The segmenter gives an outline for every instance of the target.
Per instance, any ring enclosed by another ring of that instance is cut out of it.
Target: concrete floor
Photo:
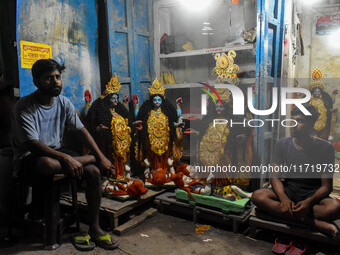
[[[138,255],[168,254],[179,255],[198,254],[202,255],[207,254],[219,255],[225,254],[232,255],[240,254],[244,255],[259,254],[263,255],[267,254],[271,254],[272,243],[259,240],[251,240],[241,234],[234,234],[233,232],[217,228],[212,226],[210,229],[202,234],[195,234],[196,225],[192,221],[179,218],[169,215],[157,213],[155,216],[146,220],[142,224],[120,236],[116,236],[120,243],[120,247],[114,251],[106,251],[97,247],[92,251],[86,254],[120,254],[125,255],[129,254]],[[52,251],[44,251],[39,242],[39,238],[35,236],[28,236],[21,232],[16,232],[17,242],[10,247],[0,249],[0,254],[22,254],[26,255],[47,254],[60,254],[64,255],[69,254],[78,254],[83,253],[76,250],[70,242],[69,239],[72,234],[64,234],[64,241],[62,246],[56,250]]]
[[[271,250],[275,239],[277,235],[272,231],[266,230],[260,231],[257,235],[257,240],[249,238],[245,235],[238,233],[236,234],[231,231],[231,227],[226,229],[222,226],[214,225],[207,231],[202,234],[195,234],[196,225],[190,220],[176,217],[171,215],[163,214],[157,212],[154,216],[146,220],[141,224],[125,233],[121,236],[114,236],[120,243],[120,247],[114,251],[107,251],[97,247],[93,251],[85,253],[90,255],[99,254],[143,255],[222,255],[226,254],[231,255],[261,255],[272,254]],[[45,254],[54,255],[85,254],[74,248],[70,241],[75,232],[69,231],[63,235],[63,243],[61,247],[53,251],[43,251],[39,236],[34,236],[20,231],[14,231],[15,239],[12,244],[0,242],[0,254],[12,255],[16,254],[27,255]],[[340,255],[339,248],[317,242],[305,240],[301,240],[312,252],[307,254],[328,255]],[[6,229],[0,229],[0,237],[4,235]],[[81,224],[81,230],[85,230],[87,225]],[[292,241],[298,239],[291,237]],[[200,224],[207,224],[207,222],[203,222]]]

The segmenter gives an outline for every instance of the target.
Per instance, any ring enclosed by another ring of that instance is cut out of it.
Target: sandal
[[[72,244],[74,245],[77,250],[84,251],[90,251],[94,249],[96,244],[89,240],[91,239],[90,235],[85,235],[87,236],[74,236],[72,240]]]
[[[293,243],[290,247],[290,249],[284,254],[289,255],[300,255],[307,254],[307,248],[304,246],[301,248],[296,247]],[[303,247],[303,251],[302,249]]]
[[[292,244],[292,242],[291,242],[288,244],[280,243],[279,239],[277,238],[276,237],[275,243],[272,249],[272,252],[275,254],[286,254],[286,251],[288,251]]]
[[[106,250],[113,250],[117,248],[118,248],[119,245],[118,241],[114,240],[111,236],[110,234],[106,234],[108,235],[96,237],[91,239],[96,245]]]

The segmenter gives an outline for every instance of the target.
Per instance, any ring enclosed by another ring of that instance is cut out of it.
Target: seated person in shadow
[[[313,105],[306,104],[302,104],[312,115],[306,115],[297,107],[292,110],[290,118],[296,120],[296,126],[291,127],[291,136],[282,139],[276,143],[273,158],[273,167],[287,166],[293,169],[296,167],[296,173],[292,171],[284,181],[280,178],[287,176],[282,176],[282,172],[273,174],[270,181],[272,186],[272,189],[264,188],[255,191],[252,196],[252,202],[261,210],[268,213],[291,220],[304,223],[319,230],[335,239],[339,237],[339,229],[332,221],[340,218],[340,204],[336,199],[332,199],[329,195],[333,190],[332,183],[332,176],[334,164],[334,149],[330,143],[322,139],[310,136],[319,114]],[[321,164],[327,164],[326,171],[316,172],[317,167]]]
[[[76,113],[75,108],[68,98],[60,95],[63,85],[61,74],[65,67],[52,59],[42,59],[35,62],[32,67],[32,71],[33,81],[38,90],[19,99],[14,108],[13,115],[13,134],[14,164],[15,174],[31,183],[43,184],[46,179],[52,179],[55,174],[64,174],[73,176],[77,178],[82,178],[86,183],[86,197],[88,204],[88,211],[89,233],[90,237],[86,235],[87,238],[91,238],[99,246],[106,249],[113,249],[118,247],[118,243],[101,229],[99,225],[99,208],[101,201],[101,176],[100,171],[97,165],[106,171],[114,171],[113,165],[102,153],[92,137],[81,122]],[[94,155],[79,156],[74,152],[62,147],[62,137],[66,127],[71,127],[80,135],[81,139]],[[84,242],[90,244],[84,236]]]

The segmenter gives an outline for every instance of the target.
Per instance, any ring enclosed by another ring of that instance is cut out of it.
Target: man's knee
[[[86,181],[90,181],[95,182],[93,181],[99,182],[101,181],[101,177],[100,170],[94,165],[88,165],[84,167],[84,173],[86,180]]]
[[[317,207],[315,207],[314,211],[314,215],[316,218],[325,220],[332,219],[339,219],[340,217],[340,203],[334,199],[326,199]]]
[[[267,191],[269,190],[265,189],[260,189],[253,192],[251,199],[252,203],[256,205],[256,206],[260,206],[265,202],[268,197],[268,193]]]
[[[48,157],[40,157],[38,160],[37,165],[37,169],[36,169],[39,174],[47,176],[50,175],[52,175],[58,172],[59,171],[61,171],[60,163],[56,160],[52,158]]]
[[[340,218],[340,204],[337,200],[333,199],[331,204],[330,202],[329,205],[327,209],[327,213],[330,217],[335,218]]]

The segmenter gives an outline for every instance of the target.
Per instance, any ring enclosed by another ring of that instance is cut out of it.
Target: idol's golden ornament
[[[220,97],[222,101],[230,103],[231,102],[231,98],[230,97],[231,93],[230,90],[229,90],[225,88],[216,88],[216,91]],[[213,96],[217,102],[218,98],[214,92]]]
[[[112,139],[112,145],[114,157],[117,161],[117,157],[118,157],[122,158],[122,162],[125,164],[127,162],[130,148],[131,140],[131,135],[130,137],[131,129],[128,124],[128,120],[123,118],[122,116],[117,113],[114,109],[111,109],[112,117],[111,125]]]
[[[324,75],[321,69],[317,67],[311,72],[311,77],[312,81],[308,87],[308,90],[311,91],[315,88],[319,88],[323,91],[325,91],[325,86],[323,82],[321,80],[323,79]]]
[[[235,150],[237,155],[237,162],[236,166],[238,170],[241,165],[251,165],[252,149],[251,143],[246,145],[237,143],[233,145],[233,148],[228,148],[227,144],[233,141],[229,141],[230,129],[229,125],[216,125],[215,128],[212,122],[205,132],[199,145],[199,157],[204,166],[214,166],[218,165],[223,166],[229,166],[233,165],[232,159],[234,156],[231,150]],[[239,68],[234,62],[236,55],[235,51],[230,51],[227,56],[225,53],[215,55],[216,66],[212,72],[217,75],[217,82],[222,83],[227,82],[237,86],[238,80],[236,73]],[[224,177],[215,179],[212,184],[218,187],[221,187],[232,184],[249,185],[249,176],[245,175],[237,176],[231,176],[230,174],[226,173]],[[223,88],[216,88],[216,91],[223,102],[231,103],[231,94],[230,90]],[[214,94],[214,98],[217,102],[218,97]]]
[[[217,75],[217,80],[221,83],[225,82],[225,81],[232,84],[236,84],[238,83],[238,79],[236,73],[239,69],[238,65],[234,64],[234,59],[236,56],[236,52],[232,50],[230,51],[229,51],[227,56],[225,53],[219,54],[221,53],[215,54],[216,66],[213,70],[213,73]]]
[[[168,149],[169,141],[169,133],[170,129],[169,126],[168,117],[159,109],[157,110],[151,110],[148,120],[147,119],[148,133],[151,150],[155,153],[160,156],[165,153]]]
[[[324,104],[324,99],[322,98],[322,94],[316,97],[312,92],[311,98],[309,103],[315,107],[320,115],[315,123],[314,128],[317,132],[319,132],[325,128],[326,128],[327,124],[327,110]],[[325,86],[323,82],[321,80],[323,79],[324,75],[321,69],[317,67],[311,72],[311,77],[312,81],[308,87],[308,89],[311,93],[314,88],[319,88],[323,93],[325,90]]]
[[[159,94],[163,96],[165,95],[165,88],[160,82],[158,79],[159,78],[156,78],[153,83],[150,87],[149,89],[150,93],[149,93],[150,95]]]
[[[231,159],[231,155],[229,151],[224,151],[227,144],[230,131],[228,124],[224,125],[216,125],[215,128],[212,122],[208,128],[205,132],[199,145],[199,156],[200,160],[204,166],[208,167],[209,166],[217,166],[215,165],[225,166],[232,165]],[[212,183],[213,185],[218,186],[223,186],[232,183],[232,180],[227,172],[223,178],[215,178]]]
[[[321,94],[319,97],[315,97],[312,95],[309,103],[315,107],[319,113],[320,114],[316,122],[315,121],[314,129],[318,132],[325,128],[327,124],[327,110],[325,106]]]
[[[199,157],[202,163],[206,166],[215,166],[221,163],[221,160],[224,155],[224,149],[227,143],[229,132],[229,125],[216,125],[215,128],[212,122],[208,128],[205,132],[201,141],[199,145],[200,146],[199,153]]]
[[[109,83],[106,85],[106,89],[102,95],[99,97],[102,99],[109,94],[114,93],[118,93],[121,86],[121,84],[119,82],[118,77],[116,73],[114,73],[114,75],[111,79]]]
[[[172,151],[173,155],[173,160],[176,162],[180,160],[182,158],[183,154],[183,147],[182,142],[183,138],[183,134],[180,127],[176,127],[176,134],[174,139]]]

